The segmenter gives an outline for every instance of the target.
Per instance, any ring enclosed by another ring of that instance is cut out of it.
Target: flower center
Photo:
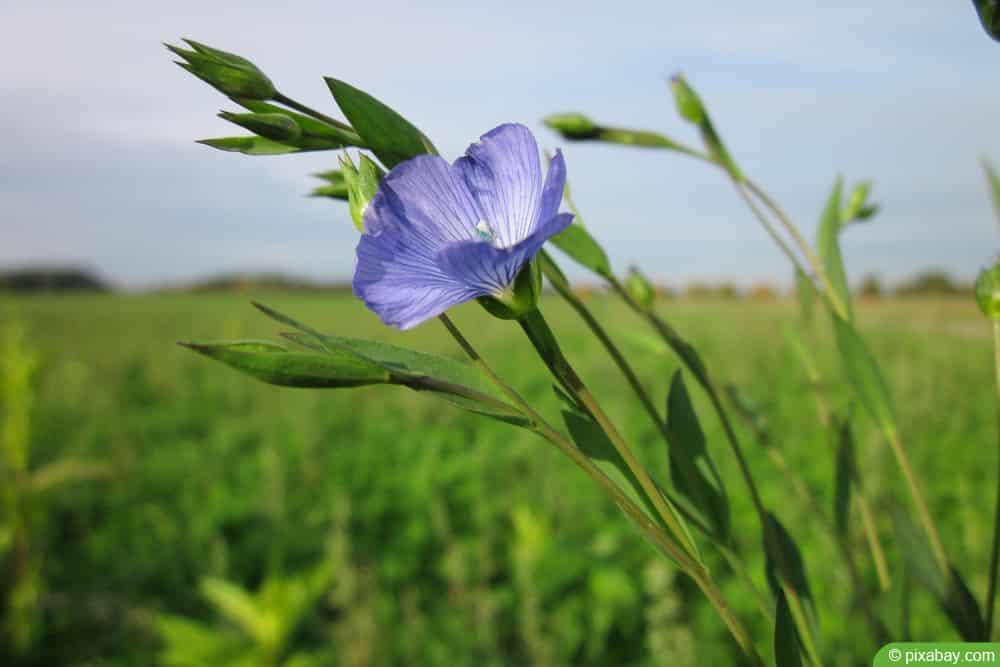
[[[481,240],[489,242],[494,245],[497,245],[497,236],[495,232],[486,221],[480,220],[476,226],[477,237]]]

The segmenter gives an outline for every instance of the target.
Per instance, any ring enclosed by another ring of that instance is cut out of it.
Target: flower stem
[[[344,130],[354,132],[353,127],[346,123],[337,120],[331,117],[313,109],[286,96],[279,92],[276,92],[273,98],[274,101],[312,117],[334,127]]]
[[[989,569],[987,594],[984,603],[986,614],[985,623],[986,635],[982,640],[990,642],[994,613],[997,577],[1000,558],[1000,468],[998,468],[997,495]],[[994,320],[993,324],[994,332],[995,364],[998,398],[997,406],[998,424],[998,434],[1000,434],[1000,320]],[[998,448],[998,457],[1000,457],[1000,448]]]
[[[604,277],[616,293],[637,313],[648,321],[694,376],[707,394],[720,421],[754,505],[763,526],[766,522],[766,511],[740,443],[717,390],[716,385],[707,368],[691,356],[691,347],[671,325],[650,309],[644,307],[635,301],[614,275],[610,274]]]
[[[554,335],[540,311],[536,309],[520,319],[519,323],[551,372],[578,400],[604,432],[654,507],[657,513],[688,553],[697,558],[697,547],[676,509],[671,506],[632,451],[629,445],[591,393],[563,353]]]
[[[438,317],[445,327],[467,355],[520,410],[531,419],[534,430],[555,445],[597,483],[656,546],[694,580],[713,606],[750,663],[756,666],[764,664],[745,628],[729,607],[707,569],[700,563],[694,560],[654,522],[578,448],[555,429],[540,415],[511,387],[499,377],[472,346],[446,314]]]

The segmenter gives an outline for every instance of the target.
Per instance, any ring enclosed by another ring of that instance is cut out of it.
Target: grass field
[[[584,476],[547,443],[522,430],[461,413],[446,403],[402,388],[308,391],[265,386],[176,346],[174,341],[276,337],[279,328],[247,303],[256,298],[330,333],[374,338],[458,357],[458,349],[436,321],[405,334],[385,328],[357,302],[344,295],[246,294],[0,297],[0,331],[19,321],[40,360],[29,427],[30,469],[68,458],[108,465],[108,475],[57,486],[20,507],[38,563],[37,615],[6,613],[5,622],[30,628],[27,649],[0,662],[17,665],[182,665],[201,649],[203,664],[405,665],[724,665],[737,655],[710,606],[640,536]],[[906,441],[950,553],[980,600],[985,589],[996,469],[993,354],[989,328],[970,299],[861,302],[858,319],[884,366]],[[658,307],[700,350],[718,377],[739,387],[762,407],[775,446],[830,514],[833,462],[828,433],[818,426],[814,396],[781,331],[799,320],[792,302],[673,302]],[[876,650],[850,601],[847,575],[821,523],[746,428],[739,431],[764,497],[800,543],[819,610],[823,657],[831,664],[868,664]],[[597,343],[567,308],[551,299],[545,308],[568,352],[608,411],[666,484],[666,449]],[[516,326],[490,319],[475,304],[458,308],[454,318],[496,369],[555,420],[559,416],[549,380]],[[858,454],[894,576],[902,573],[889,509],[908,500],[891,454],[868,420],[857,416]],[[716,421],[702,395],[692,389],[713,456],[727,485],[736,531],[758,585],[765,590],[758,522]],[[662,402],[677,359],[643,342],[644,325],[616,303],[597,295],[589,302],[631,356],[655,399]],[[895,637],[952,640],[956,635],[924,593],[914,590],[908,606],[898,582],[877,604]],[[219,612],[220,589],[205,580],[264,592],[256,638]],[[709,556],[727,597],[769,653],[768,626],[742,583],[713,555]],[[811,334],[834,407],[847,403],[826,322],[819,318]],[[858,527],[851,528],[865,579],[874,587],[875,575]],[[268,658],[241,658],[256,643]]]

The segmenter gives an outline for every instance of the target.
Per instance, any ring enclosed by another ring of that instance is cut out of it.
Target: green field
[[[0,337],[16,321],[24,327],[26,347],[41,355],[30,419],[30,469],[68,458],[102,462],[108,474],[52,487],[21,508],[40,567],[37,614],[4,615],[7,630],[19,623],[31,637],[24,652],[0,662],[15,665],[182,665],[183,654],[222,637],[229,652],[201,664],[268,664],[263,658],[239,662],[251,639],[200,592],[206,577],[226,580],[250,591],[285,588],[307,600],[271,665],[725,665],[738,654],[711,609],[584,476],[549,444],[525,431],[470,415],[432,397],[395,387],[310,391],[265,386],[174,345],[177,340],[275,338],[280,328],[248,305],[256,298],[330,333],[374,338],[458,357],[460,352],[436,321],[405,333],[389,330],[352,298],[315,293],[0,297]],[[995,489],[996,448],[992,334],[970,299],[861,302],[857,318],[886,371],[905,438],[952,559],[960,566],[978,600],[984,593]],[[774,444],[830,515],[833,459],[829,434],[818,425],[815,398],[781,331],[799,320],[792,302],[662,302],[658,309],[697,346],[720,380],[735,384],[761,406]],[[823,526],[746,428],[739,431],[764,497],[800,543],[819,610],[823,657],[831,664],[868,664],[876,648],[851,602],[847,575]],[[668,481],[665,447],[595,340],[566,307],[550,299],[545,308],[566,349],[595,393],[664,484]],[[558,406],[547,375],[515,325],[491,319],[474,304],[456,309],[455,320],[501,374],[556,421]],[[889,510],[908,499],[889,449],[863,415],[857,417],[858,452],[894,576],[903,574]],[[692,389],[714,458],[728,487],[736,530],[755,580],[765,590],[758,521],[714,416],[700,393]],[[677,359],[641,341],[647,330],[623,307],[598,295],[588,301],[633,358],[648,389],[662,403]],[[923,591],[905,591],[898,578],[878,603],[887,626],[902,639],[905,608],[912,637],[944,641],[957,637]],[[733,606],[769,653],[768,626],[742,582],[712,553],[713,570]],[[811,336],[833,405],[847,402],[826,321],[819,317]],[[874,587],[875,577],[859,528],[851,529],[866,580]],[[263,619],[258,642],[282,623]],[[9,592],[16,568],[8,568],[1,585]]]

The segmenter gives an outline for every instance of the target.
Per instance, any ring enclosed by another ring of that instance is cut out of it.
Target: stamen
[[[476,228],[478,235],[481,240],[488,241],[492,243],[496,241],[496,235],[495,233],[487,222],[481,220],[477,223]]]

